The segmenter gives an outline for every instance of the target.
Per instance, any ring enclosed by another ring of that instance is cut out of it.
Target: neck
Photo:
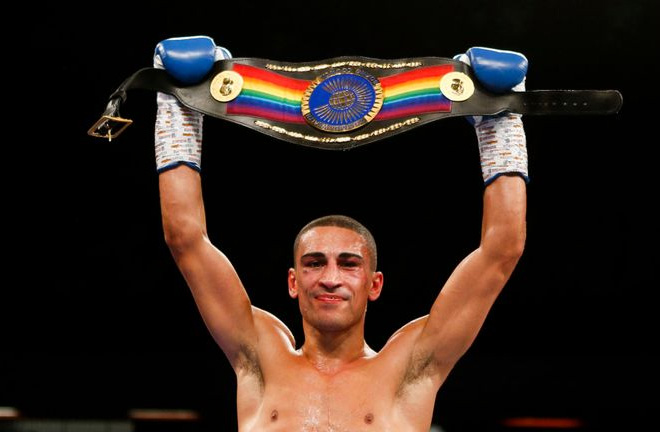
[[[322,372],[333,373],[356,360],[376,354],[366,343],[364,339],[364,327],[359,325],[344,331],[330,332],[324,332],[312,327],[307,323],[303,322],[303,328],[305,336],[305,341],[301,349],[303,356],[318,369]]]

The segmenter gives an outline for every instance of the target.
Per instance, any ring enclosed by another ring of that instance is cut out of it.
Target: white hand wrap
[[[477,135],[479,146],[481,166],[484,183],[488,185],[503,173],[518,173],[528,182],[528,160],[526,144],[526,137],[520,114],[509,114],[502,117],[491,118],[475,123],[475,128]]]
[[[155,152],[157,169],[159,173],[184,163],[199,172],[201,168],[202,137],[203,125],[203,115],[196,111],[191,110],[181,105],[175,97],[170,95],[158,92],[157,97],[157,110],[155,126]]]

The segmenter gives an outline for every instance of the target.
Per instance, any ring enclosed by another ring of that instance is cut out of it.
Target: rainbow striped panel
[[[252,116],[287,123],[306,123],[301,112],[301,101],[306,88],[310,85],[310,81],[290,78],[262,69],[247,65],[233,64],[233,70],[241,75],[244,81],[242,90],[238,97],[227,104],[227,114]]]
[[[440,80],[445,74],[454,70],[453,65],[449,65],[429,66],[390,76],[379,78],[383,91],[384,97],[383,106],[373,121],[391,119],[433,112],[451,112],[451,101],[442,94],[439,86]]]
[[[234,64],[232,68],[244,78],[243,88],[239,96],[227,104],[227,114],[250,116],[288,123],[306,124],[301,112],[301,100],[311,81],[291,78],[269,71],[248,65]],[[451,101],[442,95],[439,86],[440,79],[447,73],[453,71],[453,65],[441,65],[420,68],[387,77],[379,78],[383,91],[384,98],[382,108],[373,121],[394,119],[433,112],[451,112]]]

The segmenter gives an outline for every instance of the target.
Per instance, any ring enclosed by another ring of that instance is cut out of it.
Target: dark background
[[[190,408],[201,412],[207,430],[235,430],[235,378],[207,331],[163,241],[153,151],[154,94],[134,92],[121,112],[136,122],[112,144],[85,134],[103,110],[108,95],[132,72],[150,65],[154,44],[169,37],[205,34],[239,57],[258,57],[289,61],[312,61],[348,54],[388,59],[431,55],[449,57],[475,45],[522,51],[530,60],[527,89],[620,89],[625,99],[620,114],[606,117],[525,117],[530,171],[527,250],[476,341],[438,394],[434,421],[450,431],[494,429],[503,418],[521,416],[582,418],[591,430],[641,430],[656,422],[657,356],[650,353],[657,344],[657,228],[654,118],[658,14],[653,1],[475,1],[384,3],[331,2],[325,3],[112,3],[76,6],[59,3],[27,10],[24,31],[9,45],[19,49],[6,84],[15,111],[4,122],[19,133],[6,139],[5,202],[5,278],[0,291],[0,406],[15,406],[27,417],[88,418],[124,418],[130,408]],[[203,180],[210,237],[233,261],[255,305],[277,314],[303,342],[297,305],[285,292],[293,236],[309,219],[334,212],[353,216],[371,228],[379,244],[380,266],[386,281],[383,297],[369,308],[366,340],[377,350],[398,327],[425,313],[455,265],[479,243],[482,187],[475,133],[463,119],[449,119],[347,152],[318,151],[279,141],[227,122],[205,119]]]

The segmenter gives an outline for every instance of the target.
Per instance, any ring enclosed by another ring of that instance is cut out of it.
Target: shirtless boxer
[[[284,323],[274,316],[252,305],[240,280],[227,257],[208,240],[200,180],[202,115],[180,106],[172,96],[159,94],[155,138],[163,226],[167,245],[186,280],[208,329],[230,362],[237,376],[238,425],[241,432],[292,431],[308,432],[427,432],[431,425],[435,397],[450,371],[474,340],[493,303],[511,275],[524,249],[525,231],[527,159],[522,121],[517,115],[475,120],[485,185],[481,242],[457,267],[442,288],[428,315],[406,324],[392,336],[380,351],[372,350],[363,339],[367,303],[380,297],[383,286],[383,274],[377,270],[376,246],[370,233],[359,223],[342,215],[318,219],[302,229],[295,242],[293,267],[288,272],[289,295],[299,302],[305,339],[299,346]],[[480,81],[496,80],[495,85],[502,85],[502,79],[524,83],[526,60],[521,54],[474,47],[459,58],[481,71]],[[181,58],[188,62],[197,57],[210,61],[229,56],[228,51],[216,46],[209,37],[167,39],[156,47],[155,65],[177,74]],[[332,188],[337,179],[328,179],[327,188]],[[312,180],[317,184],[323,179],[317,176]]]

